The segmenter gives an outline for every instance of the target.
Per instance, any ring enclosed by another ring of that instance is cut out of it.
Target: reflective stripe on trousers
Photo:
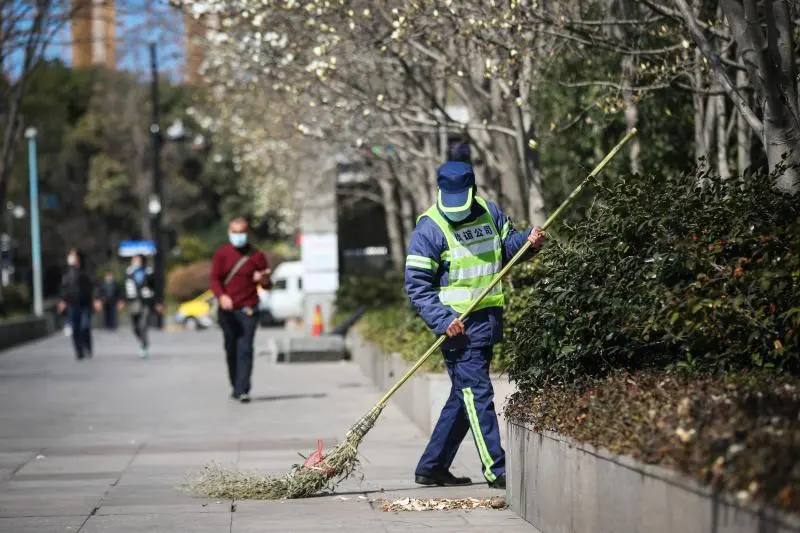
[[[505,454],[500,441],[499,425],[493,399],[493,390],[489,374],[492,346],[443,351],[448,373],[452,384],[450,393],[432,433],[430,440],[417,466],[415,473],[419,475],[430,475],[449,470],[457,453],[460,445],[467,433],[471,430],[484,477],[490,482],[505,474]]]

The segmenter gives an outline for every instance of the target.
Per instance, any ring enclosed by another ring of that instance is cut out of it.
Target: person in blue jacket
[[[420,217],[411,236],[405,267],[405,285],[410,301],[431,330],[438,335],[446,334],[448,338],[441,346],[452,387],[429,442],[416,468],[415,482],[424,485],[462,485],[471,483],[470,478],[453,476],[450,468],[461,442],[470,429],[477,448],[484,476],[491,487],[505,489],[505,454],[502,448],[489,371],[493,345],[502,340],[504,299],[502,284],[498,284],[463,322],[457,318],[489,284],[503,266],[528,240],[532,245],[532,256],[545,240],[545,233],[538,227],[520,232],[495,204],[477,196],[473,168],[469,161],[469,145],[461,144],[452,148],[450,159],[437,169],[438,201]]]

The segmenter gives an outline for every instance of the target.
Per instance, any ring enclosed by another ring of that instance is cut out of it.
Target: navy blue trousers
[[[226,356],[230,381],[234,395],[249,394],[251,387],[251,378],[253,365],[254,339],[259,321],[259,314],[257,310],[249,315],[241,308],[231,311],[220,310],[218,315],[220,325],[223,331]]]
[[[499,425],[493,399],[494,393],[489,374],[489,369],[492,356],[492,347],[479,347],[459,350],[449,350],[443,352],[448,373],[452,384],[449,396],[442,410],[429,442],[416,468],[416,475],[430,475],[450,468],[460,445],[468,430],[471,430],[486,480],[490,482],[505,474],[505,454],[500,442]]]
[[[72,330],[72,339],[77,359],[81,359],[92,356],[92,339],[91,330],[92,310],[92,306],[79,306],[68,306],[66,316]]]

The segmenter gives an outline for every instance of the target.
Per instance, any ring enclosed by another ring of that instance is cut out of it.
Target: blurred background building
[[[193,84],[199,83],[201,67],[204,59],[203,50],[203,41],[206,37],[206,29],[215,27],[215,17],[196,19],[165,2],[154,0],[71,0],[70,23],[60,39],[61,46],[56,47],[61,58],[75,67],[82,68],[94,66],[145,72],[150,66],[146,48],[151,41],[158,43],[160,62],[165,74],[171,78]]]
[[[73,7],[71,17],[71,33],[72,41],[71,45],[72,65],[79,68],[97,65],[101,65],[111,69],[116,68],[116,12],[114,0],[73,0]]]

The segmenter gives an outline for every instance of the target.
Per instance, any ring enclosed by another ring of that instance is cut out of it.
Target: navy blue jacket
[[[438,287],[447,285],[448,279],[449,262],[441,262],[440,256],[448,247],[446,238],[436,223],[427,216],[422,216],[411,236],[408,254],[430,258],[439,264],[438,269],[433,271],[407,264],[405,268],[405,287],[412,304],[431,330],[438,335],[445,334],[447,327],[460,315],[450,307],[441,303],[438,296]],[[445,350],[462,349],[468,347],[484,347],[494,345],[502,339],[503,325],[503,310],[499,308],[487,308],[472,312],[465,321],[465,334],[447,339],[441,347]],[[515,230],[509,217],[505,216],[497,206],[487,200],[488,209],[501,236],[505,225],[509,224],[509,229],[502,243],[504,263],[516,254],[526,241],[530,233],[530,229],[520,232]],[[471,215],[458,225],[471,223],[485,211],[477,202],[473,202]]]

